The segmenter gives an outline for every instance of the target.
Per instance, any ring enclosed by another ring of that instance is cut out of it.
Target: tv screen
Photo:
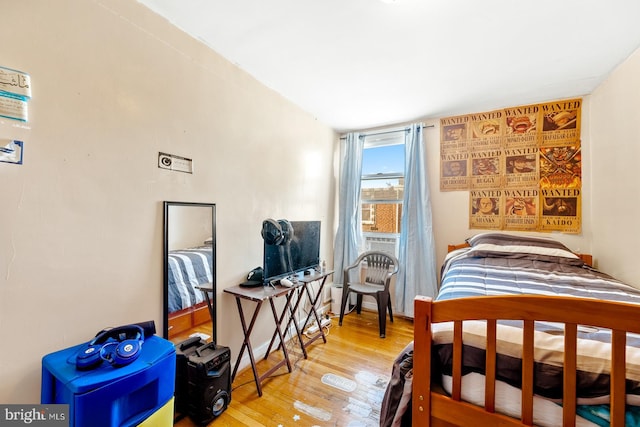
[[[319,257],[320,249],[320,235],[321,221],[290,221],[293,229],[293,236],[288,243],[277,245],[264,244],[264,258],[263,262],[264,276],[265,284],[273,280],[277,280],[301,271],[317,267],[320,261]]]

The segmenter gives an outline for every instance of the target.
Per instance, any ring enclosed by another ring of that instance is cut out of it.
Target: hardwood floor
[[[386,338],[379,338],[377,313],[363,310],[361,316],[354,312],[345,316],[342,326],[338,326],[338,318],[332,318],[326,344],[320,339],[307,348],[308,359],[304,359],[297,342],[290,341],[288,347],[293,368],[289,374],[285,365],[263,382],[263,396],[258,397],[251,367],[239,372],[232,386],[232,399],[228,409],[208,425],[217,427],[226,426],[298,426],[378,426],[380,401],[390,376],[393,361],[398,354],[413,338],[413,319],[394,317],[394,324],[387,320]],[[282,358],[282,351],[271,354],[267,360],[259,359],[257,372],[262,373]],[[174,424],[179,427],[197,426],[189,417],[185,417]],[[236,356],[232,354],[233,363]]]

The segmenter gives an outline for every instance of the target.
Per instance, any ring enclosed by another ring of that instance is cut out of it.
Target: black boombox
[[[205,424],[217,417],[227,408],[231,400],[231,389],[230,348],[211,343],[207,343],[199,337],[193,337],[176,345],[176,373],[175,396],[175,412],[181,414],[186,414],[195,422],[199,424]]]

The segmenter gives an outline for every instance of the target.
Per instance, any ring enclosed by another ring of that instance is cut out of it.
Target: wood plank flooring
[[[362,314],[351,313],[345,316],[342,326],[338,326],[338,317],[332,318],[326,344],[320,339],[307,348],[308,359],[304,359],[296,342],[289,342],[288,347],[293,370],[289,374],[285,365],[263,382],[263,396],[258,397],[251,367],[239,372],[232,386],[232,399],[228,409],[208,425],[216,427],[231,426],[294,426],[298,427],[325,426],[377,426],[379,417],[379,403],[390,375],[393,361],[400,351],[413,339],[413,320],[396,316],[393,324],[387,320],[386,338],[379,338],[377,313],[363,310]],[[262,373],[282,358],[282,351],[271,354],[267,360],[259,359],[257,372]],[[198,426],[190,418],[184,417],[174,424],[179,427]],[[232,354],[234,363],[236,355]]]

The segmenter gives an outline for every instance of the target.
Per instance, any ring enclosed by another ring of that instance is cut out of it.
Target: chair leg
[[[388,301],[388,310],[390,318],[390,321],[393,322],[393,317],[392,306],[391,299],[389,296]]]
[[[381,338],[386,338],[386,316],[387,304],[384,297],[379,294],[375,296],[377,301],[378,311],[379,329]]]
[[[357,297],[356,310],[357,314],[361,314],[362,305],[363,295],[359,293],[358,292]]]
[[[347,285],[343,285],[343,288],[341,305],[339,317],[339,326],[342,326],[342,323],[345,311],[346,304],[349,296],[349,289]]]

